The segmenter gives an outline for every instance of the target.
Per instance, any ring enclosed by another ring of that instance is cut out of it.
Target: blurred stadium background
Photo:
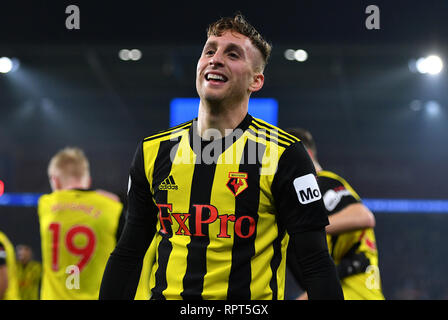
[[[448,1],[401,1],[293,1],[208,3],[202,1],[165,3],[131,1],[99,4],[86,1],[17,1],[0,8],[0,57],[17,58],[18,68],[8,73],[0,73],[0,179],[4,184],[4,195],[0,197],[0,227],[15,244],[26,243],[34,248],[36,258],[40,260],[40,244],[37,218],[34,205],[7,204],[6,196],[51,192],[46,171],[51,156],[62,147],[69,145],[83,148],[90,160],[94,187],[107,189],[124,197],[127,186],[129,165],[139,140],[170,125],[170,100],[180,97],[196,97],[195,82],[196,63],[206,38],[205,29],[208,23],[239,10],[273,43],[273,53],[265,73],[265,87],[253,97],[277,99],[278,105],[278,125],[283,128],[298,126],[308,128],[315,136],[320,160],[324,167],[345,177],[365,200],[384,199],[374,210],[377,221],[376,233],[384,292],[387,299],[448,299],[447,255],[448,195],[446,184],[448,176],[448,79],[446,67],[437,75],[419,73],[415,63],[420,58],[436,53],[446,64],[448,60]],[[380,30],[367,30],[365,9],[372,3],[380,8]],[[65,7],[77,4],[80,10],[80,30],[67,30]],[[289,50],[306,50],[307,60],[296,61]],[[138,49],[135,60],[123,60],[123,49]],[[387,200],[430,200],[426,202],[403,201],[393,208]]]

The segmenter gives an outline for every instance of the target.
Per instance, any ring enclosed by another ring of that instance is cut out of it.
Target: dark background
[[[0,179],[5,182],[5,192],[50,192],[46,171],[51,156],[66,145],[83,147],[90,160],[94,187],[107,189],[123,196],[127,186],[129,165],[139,140],[168,126],[170,100],[175,97],[195,97],[195,69],[206,35],[206,26],[222,16],[231,15],[238,10],[273,44],[272,56],[265,72],[265,87],[253,97],[274,97],[279,103],[279,127],[286,128],[296,126],[308,128],[316,139],[319,159],[324,168],[339,173],[365,198],[447,199],[448,127],[447,123],[448,85],[446,68],[436,77],[411,72],[408,66],[409,60],[436,53],[446,60],[448,56],[448,1],[350,1],[230,1],[220,2],[198,1],[127,1],[123,2],[95,1],[20,1],[2,4],[0,11],[0,56],[17,57],[21,67],[14,73],[0,75]],[[448,216],[423,214],[390,214],[375,212],[377,219],[376,229],[385,296],[394,299],[445,299],[446,278],[443,272],[448,266],[444,260],[446,236],[444,231]],[[0,226],[14,242],[30,242],[40,258],[38,227],[34,209],[0,207]],[[70,3],[80,7],[81,30],[67,30],[65,9]],[[367,30],[365,9],[372,3],[380,8],[380,30]],[[309,59],[303,63],[285,60],[284,53],[287,48],[308,50]],[[140,61],[120,61],[118,51],[123,48],[139,48],[143,55]],[[432,117],[425,112],[424,104],[432,99],[440,104],[440,115]],[[411,105],[422,107],[417,112]]]

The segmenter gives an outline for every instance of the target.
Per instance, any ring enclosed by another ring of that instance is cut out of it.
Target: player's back
[[[370,262],[369,266],[365,272],[353,275],[342,279],[341,283],[344,294],[345,300],[385,300],[381,288],[381,279],[379,271],[378,254],[375,235],[373,227],[363,229],[344,232],[337,235],[333,235],[327,234],[327,239],[329,251],[336,264],[339,264],[342,258],[350,251],[363,252]],[[342,210],[351,204],[358,203],[362,203],[361,198],[345,179],[332,172],[326,170],[318,172],[319,180],[319,186],[323,195],[325,206],[330,215]]]
[[[79,190],[75,189],[57,191],[39,198],[38,210],[40,225],[42,253],[43,274],[41,292],[41,299],[60,300],[64,299],[79,300],[97,299],[104,270],[108,259],[116,244],[116,235],[123,204],[102,192],[90,190]]]

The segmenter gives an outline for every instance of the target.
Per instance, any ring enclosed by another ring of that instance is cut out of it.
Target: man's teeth
[[[225,78],[223,76],[215,74],[208,74],[207,77],[209,81],[211,79],[216,80],[225,81]]]

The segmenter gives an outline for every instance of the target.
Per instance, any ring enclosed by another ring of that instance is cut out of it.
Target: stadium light
[[[14,72],[19,68],[20,64],[19,60],[16,58],[1,57],[0,60],[0,73],[7,73]]]
[[[435,117],[439,115],[440,111],[440,105],[437,101],[433,100],[429,100],[431,101],[426,102],[425,107],[426,113],[429,115],[427,116]]]
[[[141,59],[142,55],[141,51],[138,49],[132,49],[130,52],[130,59],[136,61]]]
[[[292,61],[296,60],[297,61],[302,62],[306,61],[308,57],[308,53],[305,50],[301,49],[296,50],[292,49],[287,49],[284,53],[284,57],[288,60]]]
[[[127,49],[121,49],[118,54],[120,59],[126,61],[130,59],[130,51]]]
[[[0,60],[0,72],[2,73],[6,73],[10,72],[13,68],[13,62],[10,58],[6,57],[1,57]]]
[[[421,101],[416,99],[416,100],[411,101],[410,105],[409,106],[411,110],[417,112],[421,110],[422,108],[422,103]]]
[[[427,74],[434,75],[438,74],[442,71],[443,67],[443,62],[441,58],[439,56],[435,55],[430,55],[430,56],[419,58],[416,62],[416,67],[417,71],[423,74]]]
[[[142,52],[138,49],[134,49],[130,50],[126,49],[121,49],[118,54],[120,59],[124,61],[132,60],[135,61],[140,60],[142,56]]]
[[[295,51],[294,57],[297,61],[302,62],[306,61],[308,57],[308,54],[305,50],[301,49],[300,49]]]
[[[284,55],[286,59],[291,61],[295,60],[294,54],[295,56],[295,50],[293,49],[287,49],[284,53]]]

